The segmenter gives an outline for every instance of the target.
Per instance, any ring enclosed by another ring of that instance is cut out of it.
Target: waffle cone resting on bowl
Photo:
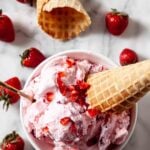
[[[51,36],[58,39],[63,40],[68,40],[78,35],[79,35],[80,32],[85,30],[91,23],[90,17],[89,17],[87,13],[84,9],[82,5],[79,0],[37,0],[37,7],[38,23],[45,32]]]
[[[130,65],[109,70],[105,71],[101,73],[97,73],[90,76],[89,77],[87,81],[91,86],[91,87],[88,91],[88,102],[92,108],[95,107],[101,111],[102,113],[111,109],[118,112],[131,108],[136,102],[150,90],[150,60],[147,60],[145,61]]]

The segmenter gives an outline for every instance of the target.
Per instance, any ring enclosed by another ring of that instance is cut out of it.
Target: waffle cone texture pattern
[[[89,16],[83,7],[79,0],[37,0],[37,11],[38,23],[42,29],[44,31],[48,34],[54,38],[62,40],[68,40],[74,37],[79,35],[80,33],[81,32],[87,29],[91,23],[91,20]]]
[[[109,110],[112,110],[116,112],[121,112],[128,109],[132,108],[135,104],[142,97],[149,91],[150,91],[150,60],[146,60],[138,63],[122,67],[120,67],[104,71],[99,73],[93,74],[88,77],[87,81],[91,86],[87,93],[87,100],[90,105],[91,108],[96,108],[100,110],[101,112],[105,112]]]

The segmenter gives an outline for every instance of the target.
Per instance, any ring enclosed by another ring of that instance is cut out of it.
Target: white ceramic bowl
[[[101,64],[102,64],[108,67],[109,68],[115,67],[117,65],[111,61],[111,60],[100,54],[88,51],[76,50],[70,50],[68,51],[61,52],[48,58],[44,61],[37,67],[35,69],[29,77],[25,84],[24,89],[25,89],[30,81],[31,81],[32,77],[36,75],[36,73],[40,71],[45,64],[54,58],[59,56],[66,55],[74,58],[81,59],[86,59],[94,63]],[[22,106],[23,106],[22,102],[21,101],[20,108],[20,112],[21,122],[25,133],[29,141],[36,150],[48,150],[50,149],[49,145],[43,142],[41,142],[32,136],[32,134],[28,133],[24,125]],[[116,150],[122,150],[128,142],[134,130],[137,118],[137,103],[133,109],[132,108],[131,115],[131,124],[129,128],[129,133],[127,138],[125,142],[121,145],[116,148]]]

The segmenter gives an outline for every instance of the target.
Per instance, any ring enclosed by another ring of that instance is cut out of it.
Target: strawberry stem
[[[22,55],[18,55],[21,57],[21,65],[23,65],[23,60],[28,57],[28,56],[30,52],[30,50],[28,49],[24,51]]]
[[[3,109],[5,109],[7,111],[9,107],[10,103],[10,98],[8,94],[7,95],[3,89],[2,91],[1,89],[0,94],[1,92],[0,101],[3,101]]]
[[[111,8],[113,14],[115,14],[121,16],[128,17],[128,14],[127,14],[123,12],[121,12],[114,8]]]
[[[21,56],[23,59],[27,58],[30,52],[30,50],[28,49],[26,50],[25,50]]]
[[[111,8],[112,12],[114,13],[118,13],[117,9],[113,8]]]
[[[18,135],[14,130],[13,132],[5,136],[4,140],[3,138],[3,143],[6,143],[15,141],[18,136]]]

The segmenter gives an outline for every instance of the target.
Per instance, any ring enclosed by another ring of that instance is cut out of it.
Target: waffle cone
[[[106,70],[106,71],[94,74],[90,76],[89,76],[87,81],[91,86],[87,93],[87,100],[90,105],[91,108],[96,108],[103,112],[110,110],[113,110],[117,112],[121,112],[122,111],[130,108],[142,97],[150,90],[150,60],[147,60],[142,62],[122,67],[115,68],[110,70]]]
[[[45,32],[51,36],[58,39],[63,40],[68,40],[78,35],[79,35],[79,33],[85,30],[91,23],[91,22],[90,18],[87,13],[84,9],[82,5],[79,0],[37,0],[37,7],[38,23]]]

